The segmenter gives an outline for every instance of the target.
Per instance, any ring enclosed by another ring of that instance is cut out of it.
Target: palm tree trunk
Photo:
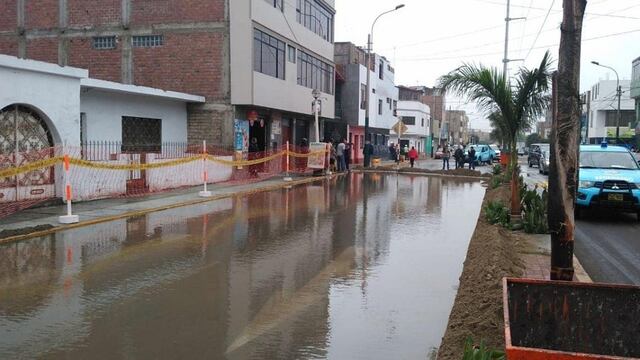
[[[548,213],[551,238],[551,280],[572,281],[574,272],[573,263],[574,237],[575,221],[574,214],[577,179],[579,147],[580,108],[579,85],[582,25],[587,0],[563,0],[563,21],[561,27],[561,37],[558,72],[554,76],[553,122],[550,164]]]
[[[511,179],[511,218],[512,222],[519,222],[521,214],[521,208],[520,203],[521,201],[519,191],[519,173],[517,170],[518,161],[517,144],[517,133],[510,142],[510,157]]]

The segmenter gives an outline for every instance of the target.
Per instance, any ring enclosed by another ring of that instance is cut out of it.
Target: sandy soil
[[[473,236],[470,242],[460,281],[459,288],[443,340],[438,352],[438,359],[461,359],[463,346],[466,339],[471,338],[478,344],[482,339],[493,349],[504,349],[504,324],[502,300],[502,278],[506,276],[511,277],[520,277],[523,272],[524,266],[517,253],[524,247],[522,235],[487,223],[482,210]],[[509,188],[507,184],[494,190],[488,189],[483,204],[483,208],[490,201],[501,200],[507,205],[509,198]]]

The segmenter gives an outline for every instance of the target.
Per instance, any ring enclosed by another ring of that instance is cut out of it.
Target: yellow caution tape
[[[22,166],[0,170],[0,178],[12,177],[29,172],[43,168],[49,167],[63,161],[63,157],[59,156],[60,157],[53,157],[51,158],[33,162]]]
[[[69,158],[70,164],[80,167],[98,169],[128,171],[145,170],[176,166],[202,160],[203,156],[198,155],[169,161],[149,163],[125,164],[116,164],[104,162],[91,161],[75,158]],[[284,156],[288,153],[290,157],[303,158],[307,158],[326,154],[327,150],[320,150],[307,153],[298,153],[291,151],[282,151],[266,157],[250,160],[226,160],[220,157],[208,155],[205,158],[209,161],[233,167],[249,166],[264,163]],[[53,166],[63,161],[63,157],[59,156],[26,164],[22,166],[0,170],[0,178],[12,177],[39,169]]]
[[[153,163],[135,164],[112,164],[100,162],[90,161],[73,158],[69,159],[71,164],[82,167],[113,170],[125,170],[127,171],[144,170],[175,166],[192,162],[203,159],[199,156],[193,156],[169,161]]]

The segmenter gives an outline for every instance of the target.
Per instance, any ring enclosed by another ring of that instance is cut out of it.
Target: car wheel
[[[540,167],[539,170],[539,174],[543,174],[543,171]]]

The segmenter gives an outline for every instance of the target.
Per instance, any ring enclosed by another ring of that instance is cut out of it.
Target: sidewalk
[[[550,279],[551,253],[551,246],[550,235],[528,235],[524,237],[525,239],[525,250],[520,254],[523,260],[526,268],[523,277],[526,278],[548,280]],[[582,266],[578,259],[574,255],[574,281],[591,283],[591,279]]]
[[[298,177],[289,182],[285,182],[282,177],[274,177],[257,182],[240,184],[219,183],[207,185],[212,194],[211,198],[202,198],[197,195],[203,187],[192,187],[137,197],[105,199],[78,203],[73,205],[73,213],[79,215],[80,223],[66,226],[58,223],[58,216],[66,214],[66,205],[59,205],[28,209],[0,219],[0,228],[5,234],[0,233],[0,243],[14,241],[24,238],[52,232],[60,229],[78,227],[167,209],[201,203],[237,195],[245,195],[257,192],[267,191],[281,188],[285,186],[303,184],[322,180],[326,177]]]

